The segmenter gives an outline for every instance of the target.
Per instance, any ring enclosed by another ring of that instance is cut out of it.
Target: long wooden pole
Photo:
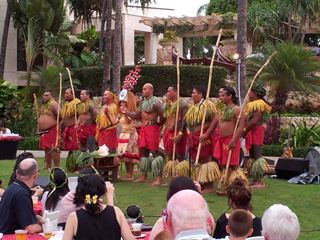
[[[39,111],[38,107],[37,98],[35,93],[33,93],[34,103],[35,111],[36,115],[37,127],[37,133],[39,133],[39,122],[38,124],[39,116]]]
[[[252,80],[244,99],[242,106],[240,108],[240,112],[237,118],[233,133],[233,137],[235,136],[241,117],[243,113],[244,107],[246,103],[248,100],[249,94],[257,78],[263,70],[270,62],[272,58],[276,53],[275,51],[272,55],[270,55],[266,62],[263,65],[257,72]],[[219,189],[221,187],[222,181],[225,185],[225,181],[226,182],[229,169],[230,162],[232,153],[232,149],[229,149],[225,173],[221,176],[220,182],[219,182],[218,187]]]
[[[57,149],[59,142],[59,138],[60,126],[59,122],[60,118],[61,102],[62,90],[62,75],[63,74],[59,73],[59,93],[58,104],[59,104],[57,113],[57,117],[56,122],[57,120],[56,133],[57,131],[56,136],[56,141],[55,146]]]
[[[180,69],[179,52],[177,55],[176,65],[177,73],[177,105],[176,110],[175,123],[174,136],[173,140],[177,136],[178,124],[179,115],[180,105]],[[175,141],[174,140],[173,146],[172,160],[175,161],[176,145]]]
[[[220,29],[213,53],[211,60],[209,71],[209,76],[207,90],[205,101],[209,101],[210,92],[211,86],[213,69],[213,65],[215,57],[220,41],[222,33],[222,29]],[[207,109],[207,104],[205,104],[204,112],[203,117],[201,124],[200,135],[199,135],[200,137],[203,133],[205,121]],[[198,165],[199,158],[202,145],[203,144],[199,141],[195,163],[195,165]]]

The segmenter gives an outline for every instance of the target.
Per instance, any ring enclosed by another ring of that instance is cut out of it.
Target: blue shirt
[[[31,190],[23,181],[16,180],[12,183],[11,183],[4,193],[0,203],[0,232],[6,234],[13,234],[15,230],[20,229],[24,229],[28,226],[36,223],[36,218],[35,214],[33,210],[32,198],[32,194]]]

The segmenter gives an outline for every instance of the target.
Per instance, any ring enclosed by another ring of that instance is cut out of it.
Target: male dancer
[[[139,146],[141,158],[140,161],[140,169],[143,175],[135,182],[142,182],[147,180],[147,175],[150,170],[156,178],[152,185],[160,185],[161,183],[163,168],[163,157],[159,155],[160,127],[163,122],[163,109],[160,102],[153,94],[154,89],[152,84],[146,83],[143,87],[142,92],[144,99],[139,106],[138,111],[134,113],[127,112],[128,116],[134,119],[141,119],[141,129],[139,133]],[[152,152],[153,157],[149,156]]]
[[[43,93],[43,100],[40,115],[38,121],[38,125],[40,133],[39,145],[41,149],[43,149],[45,153],[45,160],[46,168],[49,169],[52,167],[52,160],[55,167],[59,167],[60,161],[60,148],[59,150],[60,142],[60,135],[61,134],[57,135],[57,118],[58,110],[60,106],[54,99],[50,90]],[[58,135],[58,141],[56,140]]]
[[[242,133],[244,125],[244,119],[242,115],[240,117],[240,108],[237,104],[237,100],[234,89],[225,85],[220,95],[220,99],[224,105],[224,107],[221,112],[220,120],[219,125],[220,135],[214,150],[214,157],[218,160],[219,164],[224,171],[227,164],[228,159],[229,151],[231,151],[231,156],[229,164],[229,169],[232,171],[227,173],[226,185],[225,187],[229,185],[236,177],[241,178],[246,180],[245,176],[239,167],[240,145],[240,136]],[[238,126],[234,134],[233,135],[236,124],[238,116],[240,119]],[[220,194],[224,194],[224,190],[218,190],[217,193]],[[221,175],[224,176],[224,174]]]
[[[69,151],[68,156],[66,162],[66,166],[69,171],[75,171],[75,165],[77,155],[77,151],[80,149],[80,145],[77,134],[77,105],[81,102],[73,95],[72,91],[69,87],[65,92],[64,96],[65,102],[62,107],[61,114],[61,125],[63,129],[62,135],[63,139],[63,146],[64,150]]]
[[[187,111],[187,104],[180,98],[179,105],[179,109],[177,127],[178,133],[177,131],[177,136],[174,136],[175,126],[176,122],[177,104],[178,106],[177,97],[177,89],[173,86],[169,86],[167,90],[167,102],[164,109],[165,125],[163,136],[164,147],[166,155],[167,160],[172,160],[173,155],[173,151],[174,141],[176,142],[175,157],[176,160],[181,161],[185,158],[186,149],[187,137],[185,133],[182,128],[182,123],[185,115]],[[168,161],[164,168],[164,175],[167,177],[171,177],[175,175],[175,166],[177,162]]]
[[[254,180],[250,183],[251,187],[262,188],[266,186],[263,181],[263,177],[268,171],[268,165],[265,159],[261,158],[262,156],[261,148],[264,142],[265,124],[268,118],[268,114],[271,112],[271,108],[266,102],[263,98],[266,94],[266,91],[261,85],[255,84],[249,94],[249,102],[245,105],[246,122],[245,127],[243,131],[243,135],[246,139],[246,147],[249,152],[250,157],[251,161],[249,163],[248,170],[249,176]]]
[[[96,128],[95,121],[97,114],[97,112],[95,108],[93,100],[91,98],[91,94],[90,90],[86,89],[85,90],[81,90],[80,96],[81,104],[80,102],[77,106],[78,114],[79,114],[78,121],[78,138],[80,143],[81,149],[81,151],[87,151],[87,149],[91,152],[95,150],[96,143],[95,142]]]
[[[97,126],[97,141],[99,146],[105,145],[109,148],[109,152],[112,153],[116,152],[118,145],[117,131],[116,128],[119,122],[118,107],[117,102],[117,98],[115,94],[108,90],[105,90],[103,97],[103,103],[104,103],[96,120]]]
[[[201,140],[201,150],[199,156],[198,163],[200,164],[197,179],[201,185],[203,192],[207,192],[212,191],[212,183],[220,178],[220,171],[218,166],[212,159],[212,143],[211,134],[214,128],[209,129],[210,124],[212,121],[216,121],[217,113],[213,103],[208,100],[204,100],[205,95],[206,91],[203,87],[199,86],[193,88],[192,95],[193,105],[190,107],[185,116],[185,120],[188,131],[190,132],[188,141],[191,146],[191,158],[193,162],[197,160],[196,159],[199,143]],[[204,116],[205,109],[206,107],[206,115],[202,139],[199,139],[200,135],[201,127],[202,120]]]

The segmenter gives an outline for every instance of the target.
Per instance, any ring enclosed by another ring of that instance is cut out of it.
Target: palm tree
[[[122,31],[122,20],[121,16],[122,12],[123,0],[116,0],[115,11],[115,26],[114,43],[113,47],[114,51],[113,58],[113,83],[112,87],[115,92],[120,92],[120,81],[121,61],[121,51]]]
[[[275,45],[269,45],[265,47],[265,52],[261,58],[261,56],[250,59],[248,65],[252,69],[258,70],[265,62],[269,55],[276,51],[278,52],[272,59],[270,63],[259,76],[259,81],[260,81],[269,85],[274,93],[274,101],[273,103],[275,111],[282,111],[288,97],[289,91],[315,92],[320,90],[320,78],[313,74],[320,69],[320,62],[316,61],[312,52],[306,50],[300,45],[295,45],[291,43],[279,43]]]
[[[103,86],[105,87],[110,86],[111,74],[110,76],[111,70],[111,57],[112,33],[111,27],[112,21],[112,0],[107,0],[107,10],[106,29],[105,48],[105,58],[103,74]]]
[[[6,54],[8,35],[10,23],[10,13],[9,6],[7,6],[5,18],[3,31],[1,44],[0,55],[0,79],[3,79],[4,75],[5,63]]]
[[[240,67],[240,86],[236,86],[241,89],[240,90],[240,94],[239,98],[243,98],[245,94],[245,86],[246,66],[246,61],[245,63],[246,55],[247,34],[247,0],[239,0],[238,2],[238,6],[237,33],[237,51],[241,60],[240,65],[237,66]]]

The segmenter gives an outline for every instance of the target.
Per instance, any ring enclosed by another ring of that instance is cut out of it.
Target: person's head
[[[173,237],[174,237],[179,233],[183,231],[197,229],[202,229],[207,231],[208,225],[208,220],[210,219],[210,215],[207,204],[204,198],[198,192],[191,190],[182,190],[173,195],[169,200],[167,204],[168,217],[167,222],[170,231]]]
[[[300,226],[299,221],[295,213],[286,206],[279,204],[274,204],[265,211],[262,218],[262,234],[265,240],[297,240],[300,232]]]
[[[148,98],[152,97],[153,96],[154,88],[152,84],[151,83],[147,83],[143,85],[142,92],[143,97]]]
[[[182,190],[187,190],[185,189],[193,190],[197,192],[198,192],[198,190],[195,184],[191,178],[183,176],[179,176],[171,180],[171,182],[170,182],[167,194],[167,201],[176,193]]]
[[[143,98],[142,93],[138,92],[136,94],[135,92],[136,104],[137,108],[138,107],[142,101]]]
[[[86,102],[91,99],[92,95],[91,97],[91,91],[88,89],[83,89],[85,90],[81,90],[80,95],[80,99],[82,102]]]
[[[253,231],[252,224],[252,216],[247,211],[239,209],[234,211],[230,214],[226,228],[227,233],[230,235],[230,239],[237,238],[237,239],[241,238],[245,239],[251,235]]]
[[[167,90],[167,95],[166,93],[167,99],[168,99],[172,101],[175,101],[177,98],[177,90],[175,86],[169,86]]]
[[[73,96],[72,90],[73,89],[69,88],[65,90],[64,97],[65,101],[69,101],[69,102],[73,100],[74,98],[74,94]]]
[[[30,187],[32,187],[38,176],[38,165],[36,160],[32,158],[26,158],[19,163],[16,172],[16,176],[17,180],[23,181],[25,183]]]
[[[43,103],[46,103],[50,101],[53,97],[51,91],[47,91],[43,93]]]
[[[222,100],[222,94],[224,90],[225,86],[221,86],[218,91],[218,98],[221,102]]]
[[[206,97],[206,91],[204,87],[202,86],[195,86],[192,91],[192,99],[195,104],[199,103],[201,100],[202,99]]]
[[[20,154],[19,154],[17,158],[14,166],[13,171],[10,178],[9,184],[10,184],[15,180],[16,176],[16,171],[18,167],[18,166],[22,160],[29,158],[33,158],[33,159],[35,158],[33,154],[30,152],[24,152]]]
[[[252,101],[259,99],[263,99],[264,98],[266,94],[266,90],[259,84],[255,84],[252,88],[249,94],[249,100]]]
[[[232,103],[234,104],[238,104],[238,99],[237,99],[235,90],[231,87],[227,86],[224,86],[223,89],[222,93],[221,91],[220,99],[224,104],[228,104]]]
[[[106,188],[105,183],[101,176],[96,174],[89,174],[91,175],[84,176],[81,183],[80,186],[78,181],[78,185],[76,189],[75,198],[79,200],[80,204],[83,204],[85,208],[88,212],[92,214],[96,214],[100,212],[102,207],[102,198],[105,194],[106,192]]]
[[[114,93],[109,90],[105,90],[103,96],[103,103],[105,104],[109,104],[116,101],[116,97]]]
[[[252,195],[250,190],[242,179],[236,179],[226,188],[228,199],[228,203],[231,208],[235,210],[235,209],[252,210],[251,201],[251,199]]]
[[[47,199],[45,203],[45,209],[48,210],[54,210],[56,207],[61,197],[65,196],[69,191],[68,182],[68,177],[64,170],[60,168],[54,168],[50,170],[49,183],[48,191],[49,191]]]

